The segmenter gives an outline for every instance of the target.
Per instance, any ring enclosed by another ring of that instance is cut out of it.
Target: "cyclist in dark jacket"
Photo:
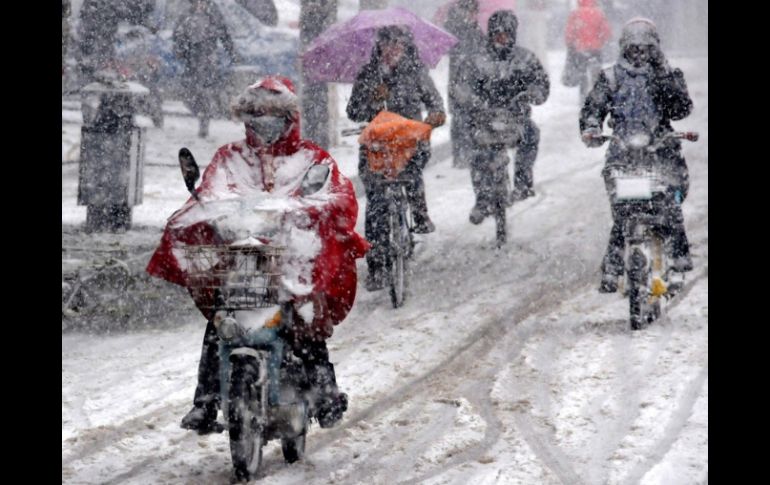
[[[347,116],[355,122],[369,122],[383,109],[410,119],[423,121],[436,127],[444,124],[445,114],[442,99],[419,56],[410,31],[392,26],[380,29],[370,60],[357,75],[347,107]],[[359,152],[359,175],[364,185],[367,198],[365,222],[365,238],[372,243],[372,248],[367,254],[367,262],[369,269],[365,286],[370,291],[383,288],[385,284],[385,250],[389,236],[386,218],[387,207],[383,191],[376,182],[379,175],[369,171],[365,151],[362,146]],[[435,231],[435,227],[428,215],[422,171],[430,157],[430,144],[422,144],[405,169],[405,175],[412,180],[411,189],[407,191],[415,224],[414,233],[429,233]],[[422,115],[423,107],[429,115],[423,120]]]
[[[515,117],[521,120],[520,133],[515,162],[514,189],[510,196],[510,202],[525,199],[534,195],[533,184],[533,167],[537,154],[539,142],[539,130],[531,118],[531,104],[538,105],[544,103],[549,95],[550,85],[548,76],[542,65],[533,52],[516,44],[518,21],[512,11],[503,10],[493,13],[488,22],[487,53],[472,60],[475,78],[469,95],[474,98],[471,130],[475,140],[490,134],[490,116],[494,113],[506,113],[505,119]],[[490,164],[495,163],[494,150],[481,150],[477,149],[471,167],[471,176],[477,200],[470,216],[471,223],[478,224],[492,211],[488,199],[492,183],[496,183],[490,175]]]
[[[619,137],[639,131],[651,134],[654,139],[673,131],[670,121],[683,119],[690,114],[693,105],[681,70],[669,66],[660,48],[660,41],[655,25],[648,19],[639,18],[630,20],[624,27],[620,40],[621,56],[616,64],[602,71],[593,90],[588,95],[581,111],[579,124],[583,141],[589,146],[599,146],[602,142],[595,138],[601,131],[605,117],[610,116],[609,125]],[[670,209],[669,220],[672,242],[673,269],[680,272],[690,271],[693,267],[684,225],[681,203],[687,195],[689,184],[688,171],[679,140],[668,139],[656,153],[662,162],[662,168],[672,178],[677,201]],[[621,218],[613,212],[613,225],[606,253],[602,262],[602,274],[601,292],[616,292],[618,277],[623,274],[624,241]],[[608,148],[603,176],[608,184],[609,167],[625,164],[626,155],[620,144],[613,140]]]

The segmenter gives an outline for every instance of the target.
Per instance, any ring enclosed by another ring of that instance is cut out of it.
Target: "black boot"
[[[613,293],[617,292],[618,288],[618,282],[619,276],[607,273],[603,273],[599,289],[599,293]]]
[[[195,430],[202,434],[217,432],[222,432],[225,426],[216,422],[219,406],[219,368],[218,337],[213,322],[209,321],[207,325],[203,340],[198,372],[198,384],[195,391],[193,409],[182,419],[181,428]]]
[[[426,213],[420,213],[416,211],[413,213],[415,224],[413,228],[413,232],[417,234],[426,234],[431,233],[435,231],[435,226]]]
[[[320,427],[325,429],[335,426],[342,418],[344,413],[348,408],[348,401],[347,394],[337,391],[332,394],[328,394],[319,400],[318,405],[317,417]]]
[[[387,280],[385,273],[381,268],[377,269],[370,268],[366,277],[364,285],[367,291],[377,291],[385,288]]]
[[[435,226],[428,216],[428,210],[424,190],[414,195],[411,201],[412,207],[412,211],[414,223],[413,232],[419,234],[425,234],[435,232]]]
[[[199,434],[220,433],[224,431],[224,425],[216,421],[218,411],[216,406],[210,405],[204,406],[194,406],[190,412],[182,419],[181,426],[183,429],[196,430]]]
[[[333,364],[327,361],[327,363],[317,365],[314,385],[318,391],[317,409],[316,416],[321,427],[326,428],[332,427],[340,421],[348,407],[348,403],[347,394],[340,392],[336,382]]]
[[[316,391],[318,397],[316,403],[316,417],[319,423],[322,428],[330,428],[337,424],[342,418],[344,413],[348,407],[348,402],[347,395],[341,392],[337,386],[335,373],[333,364],[328,359],[328,351],[323,343],[323,347],[318,346],[315,353],[315,365],[311,372],[311,378],[312,386]]]

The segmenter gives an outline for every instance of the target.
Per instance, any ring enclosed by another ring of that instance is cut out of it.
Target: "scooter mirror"
[[[184,181],[188,190],[197,201],[198,197],[195,191],[195,184],[200,176],[199,168],[191,152],[188,148],[184,147],[180,149],[178,157],[179,159],[180,167]]]

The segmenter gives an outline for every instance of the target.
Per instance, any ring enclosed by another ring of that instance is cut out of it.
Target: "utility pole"
[[[323,148],[328,150],[335,140],[332,134],[336,131],[336,96],[334,96],[333,87],[324,82],[315,82],[307,79],[303,69],[301,75],[301,110],[303,115],[302,126],[303,137],[309,139]],[[301,0],[300,21],[300,47],[303,52],[308,44],[327,28],[336,21],[337,13],[337,0]],[[332,107],[329,99],[335,103]]]

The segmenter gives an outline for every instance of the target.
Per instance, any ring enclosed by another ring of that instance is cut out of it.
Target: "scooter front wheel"
[[[410,250],[411,243],[409,230],[404,213],[392,213],[390,219],[391,248],[387,263],[390,275],[390,291],[391,301],[394,308],[398,308],[404,305],[406,291],[407,251]]]
[[[259,388],[256,384],[258,376],[258,363],[249,357],[233,358],[229,394],[228,419],[231,455],[236,478],[240,480],[251,480],[256,477],[262,463],[263,431],[258,418],[260,412],[259,393]]]
[[[640,250],[634,250],[629,259],[629,267],[627,268],[629,284],[628,294],[629,302],[630,325],[632,330],[639,330],[649,323],[644,311],[648,292],[646,287],[647,277],[646,259]]]

